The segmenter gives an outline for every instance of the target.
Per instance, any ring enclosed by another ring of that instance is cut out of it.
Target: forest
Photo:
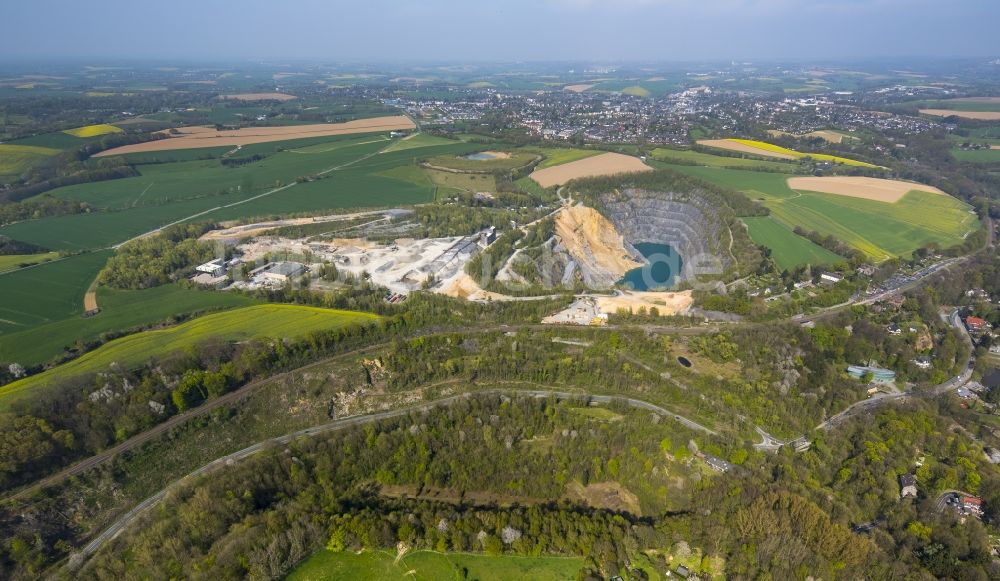
[[[664,575],[671,559],[699,546],[706,558],[694,570],[707,572],[720,565],[728,577],[761,578],[849,577],[929,579],[935,577],[988,579],[1000,572],[988,558],[989,540],[979,521],[962,522],[933,506],[938,491],[979,478],[984,491],[999,478],[993,467],[969,468],[977,463],[958,440],[940,435],[946,421],[932,409],[919,406],[881,412],[872,423],[856,423],[817,441],[808,453],[752,454],[739,471],[696,479],[690,471],[683,490],[654,487],[694,462],[675,426],[650,420],[646,412],[613,411],[626,418],[611,422],[592,419],[576,401],[530,400],[483,396],[431,411],[295,442],[183,485],[165,500],[164,508],[148,513],[132,535],[114,543],[78,573],[84,578],[119,578],[140,570],[162,577],[209,578],[277,578],[321,546],[333,551],[406,548],[528,555],[579,555],[588,559],[582,578],[606,578],[622,574],[642,579],[652,571]],[[632,491],[649,479],[654,492],[636,510],[585,505],[565,497],[566,483],[615,482]],[[922,495],[915,501],[899,500],[896,477],[924,456],[926,467],[916,468]],[[850,526],[872,518],[879,524],[869,535],[852,532]],[[435,500],[443,490],[453,491],[458,501]],[[989,498],[990,511],[995,511],[997,498]]]

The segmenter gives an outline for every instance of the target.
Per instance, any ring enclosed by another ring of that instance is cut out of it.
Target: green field
[[[379,134],[365,134],[275,153],[262,161],[235,168],[223,167],[218,160],[198,160],[140,166],[141,176],[110,181],[75,185],[51,191],[54,196],[83,201],[102,211],[23,222],[0,228],[0,234],[56,250],[75,250],[107,247],[171,222],[202,213],[198,220],[215,220],[360,207],[376,207],[427,202],[433,199],[435,186],[385,177],[380,172],[416,164],[417,159],[412,150],[378,153],[389,143]],[[447,145],[430,146],[417,151],[421,153],[463,153],[477,148],[469,144],[452,142]],[[322,174],[322,179],[298,184],[276,193],[267,194],[280,184],[292,184],[298,176]]]
[[[622,93],[629,95],[641,97],[649,97],[652,93],[647,89],[641,86],[635,85],[623,88]]]
[[[390,146],[386,149],[387,153],[391,152],[444,145],[454,145],[456,141],[423,133],[417,133],[409,137],[401,139]]]
[[[995,101],[981,100],[983,101],[969,100],[945,99],[943,100],[929,100],[908,102],[904,104],[916,104],[919,108],[942,109],[970,112],[1000,112],[1000,101]]]
[[[59,257],[59,253],[55,252],[25,255],[0,255],[0,274],[8,271],[15,270],[22,267],[22,265],[29,265],[52,261]]]
[[[132,302],[99,299],[102,312],[91,320],[81,318],[83,295],[110,255],[111,246],[176,221],[217,221],[295,213],[415,204],[433,201],[440,188],[417,165],[422,158],[435,155],[458,155],[482,149],[484,145],[424,138],[414,147],[382,151],[394,143],[383,133],[296,140],[246,146],[233,157],[248,157],[260,152],[266,158],[238,167],[224,167],[218,159],[199,159],[190,152],[170,152],[176,161],[138,166],[141,176],[60,188],[49,192],[53,196],[88,202],[95,211],[20,222],[0,228],[0,234],[57,251],[95,251],[0,276],[0,361],[16,361],[27,366],[48,361],[79,341],[88,341],[106,332],[155,323],[177,313],[243,305],[234,296],[190,291],[181,303],[146,304],[144,309],[132,309]],[[36,139],[54,145],[69,140],[79,144],[88,141],[62,133],[41,135]],[[301,176],[317,176],[309,181],[296,182]],[[143,295],[135,295],[136,304],[144,304]],[[490,190],[491,176],[483,189]]]
[[[771,257],[779,270],[789,270],[801,265],[821,265],[832,264],[844,259],[840,256],[796,234],[789,228],[768,216],[766,217],[746,217],[742,219],[748,227],[750,236],[755,244],[765,246],[771,250]]]
[[[104,370],[114,363],[126,367],[142,364],[152,358],[176,352],[208,340],[246,341],[254,338],[267,337],[280,339],[302,336],[314,331],[335,329],[356,323],[370,322],[378,319],[376,315],[365,313],[286,304],[266,304],[252,306],[203,316],[173,327],[136,333],[112,341],[78,358],[47,371],[15,382],[0,388],[0,407],[6,406],[21,395],[55,381]]]
[[[12,271],[0,275],[0,324],[0,336],[79,315],[83,312],[83,297],[88,287],[103,267],[111,253],[104,251],[79,255],[29,268]]]
[[[473,579],[481,581],[505,581],[515,579],[530,579],[536,581],[570,581],[577,578],[577,573],[587,564],[583,558],[571,557],[551,557],[489,556],[481,554],[457,553],[439,553],[428,551],[419,551],[405,554],[398,563],[394,561],[395,556],[387,552],[335,552],[324,550],[315,554],[300,565],[287,577],[288,581],[332,581],[336,580],[367,581],[437,581],[457,579]]]
[[[930,243],[936,243],[945,248],[960,244],[967,234],[979,228],[979,221],[967,204],[952,197],[913,190],[899,201],[891,204],[858,198],[823,193],[794,191],[788,187],[787,180],[791,175],[728,169],[676,165],[671,168],[744,193],[761,202],[771,210],[771,217],[790,229],[799,226],[807,230],[833,236],[861,251],[873,260],[879,261],[898,256],[907,256],[914,250]]]
[[[71,306],[72,314],[61,319],[36,326],[4,328],[0,325],[0,363],[16,362],[29,366],[45,363],[62,354],[66,348],[72,348],[79,341],[87,342],[98,338],[104,333],[120,331],[152,324],[207,311],[253,305],[254,300],[238,294],[185,288],[178,285],[166,285],[144,290],[121,290],[99,287],[96,295],[101,312],[93,317],[83,317],[82,294],[75,295]]]
[[[526,150],[536,152],[542,155],[544,159],[536,166],[536,169],[543,169],[554,166],[561,165],[600,154],[605,153],[604,151],[598,150],[579,149],[571,148],[543,148],[531,147]]]
[[[1000,163],[1000,149],[991,149],[969,150],[954,149],[952,152],[955,158],[961,161],[975,163]]]
[[[57,149],[28,145],[0,144],[0,183],[7,180],[13,179],[32,167],[59,153]]]
[[[754,159],[713,155],[696,151],[658,148],[652,152],[652,159],[667,162],[693,163],[710,167],[748,168],[789,172],[795,171],[796,166],[794,163],[786,162],[769,161]]]

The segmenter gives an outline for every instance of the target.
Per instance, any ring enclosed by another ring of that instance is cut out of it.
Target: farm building
[[[917,498],[917,481],[915,475],[911,474],[905,474],[899,477],[900,489],[900,498],[906,498],[908,497]]]

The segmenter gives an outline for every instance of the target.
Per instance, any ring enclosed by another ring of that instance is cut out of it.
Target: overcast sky
[[[903,56],[1000,56],[1000,0],[167,0],[0,0],[0,60],[83,58],[218,60],[301,59],[324,61],[496,61],[601,60],[686,61],[724,59],[824,59]]]

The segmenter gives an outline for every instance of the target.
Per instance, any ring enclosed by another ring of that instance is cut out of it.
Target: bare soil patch
[[[245,93],[241,94],[234,94],[220,95],[219,98],[226,100],[249,101],[274,100],[279,101],[289,101],[297,98],[296,96],[282,93]]]
[[[478,302],[493,301],[504,301],[513,299],[511,297],[497,293],[484,290],[472,277],[463,272],[446,284],[440,293],[455,298]]]
[[[571,85],[564,86],[564,90],[573,92],[577,93],[581,93],[591,88],[596,85],[590,84],[575,84]]]
[[[641,512],[639,500],[637,496],[617,482],[592,483],[586,486],[577,481],[573,481],[567,486],[566,499],[581,502],[593,508],[601,508],[616,511],[621,511],[640,516]]]
[[[406,116],[387,116],[333,124],[321,124],[267,127],[251,127],[234,130],[219,131],[212,127],[197,126],[177,128],[174,134],[169,130],[158,133],[169,136],[165,139],[123,146],[98,153],[93,157],[100,157],[133,153],[254,144],[304,138],[414,129],[414,123]]]
[[[714,140],[699,140],[697,143],[704,146],[717,148],[744,153],[760,156],[777,158],[779,159],[792,160],[796,159],[794,156],[786,154],[755,147],[742,143],[725,139],[718,139]]]
[[[574,179],[629,173],[652,171],[650,167],[646,165],[638,158],[617,153],[606,153],[564,164],[547,168],[533,172],[530,177],[537,183],[543,187],[549,187],[563,184]]]
[[[603,296],[597,297],[598,308],[605,314],[616,314],[621,308],[634,313],[644,307],[648,312],[652,307],[656,307],[660,316],[668,316],[686,312],[693,304],[692,290],[678,292],[656,291],[643,292],[633,291],[620,291],[614,296]]]
[[[943,195],[948,195],[937,188],[921,184],[909,182],[866,177],[842,176],[833,176],[829,177],[793,177],[788,179],[788,184],[791,189],[812,191],[860,198],[889,203],[897,202],[910,191],[916,190]]]
[[[1000,112],[989,112],[967,111],[963,111],[943,109],[920,109],[920,113],[929,115],[945,117],[952,116],[976,120],[996,121],[1000,119]]]

